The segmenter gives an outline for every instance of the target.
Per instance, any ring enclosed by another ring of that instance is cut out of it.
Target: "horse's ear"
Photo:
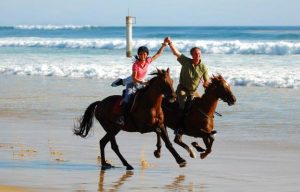
[[[168,67],[166,72],[169,73],[170,69]]]
[[[163,72],[158,68],[156,68],[159,75],[160,74]]]
[[[220,73],[218,73],[218,77],[221,81],[222,80],[224,79]]]
[[[211,78],[210,78],[212,82],[215,78],[215,75],[213,73]]]

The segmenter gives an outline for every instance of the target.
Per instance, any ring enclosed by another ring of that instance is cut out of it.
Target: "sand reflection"
[[[105,170],[101,170],[99,174],[99,178],[98,189],[99,192],[103,192],[108,190],[112,192],[117,191],[119,191],[120,188],[128,179],[129,178],[133,176],[133,171],[127,171],[115,182],[113,182],[111,186],[106,187],[104,179],[105,177]]]

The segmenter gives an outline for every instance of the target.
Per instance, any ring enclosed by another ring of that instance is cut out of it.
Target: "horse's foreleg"
[[[180,167],[182,167],[186,166],[186,162],[177,152],[173,147],[171,142],[170,141],[168,136],[167,135],[166,129],[167,128],[163,127],[161,129],[161,137],[165,143],[166,148],[169,150],[176,160],[177,164],[178,163]]]
[[[157,142],[156,147],[158,148],[154,151],[154,155],[156,158],[160,158],[161,150],[161,139],[160,132],[155,132],[157,136]]]
[[[206,146],[206,148],[205,152],[200,154],[200,158],[203,159],[210,153],[211,153],[212,149],[212,145],[214,141],[214,137],[210,135],[203,137],[203,140]]]
[[[206,150],[202,148],[198,143],[194,141],[194,142],[191,143],[194,148],[199,152],[203,152]]]
[[[182,141],[182,135],[176,134],[175,139],[174,137],[174,142],[182,147],[189,152],[190,156],[190,157],[195,158],[196,158],[194,151],[187,145]]]
[[[111,145],[112,150],[114,151],[122,162],[125,167],[126,165],[126,169],[128,170],[132,170],[134,169],[125,159],[122,155],[119,150],[119,148],[116,141],[115,136],[119,131],[119,130],[114,134],[110,135],[110,139]]]

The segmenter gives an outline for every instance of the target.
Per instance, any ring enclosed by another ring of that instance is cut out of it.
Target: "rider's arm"
[[[207,88],[209,84],[209,81],[208,80],[204,80],[203,85],[204,88]]]
[[[208,71],[206,67],[205,66],[205,71],[203,75],[203,81],[204,79],[203,86],[205,88],[207,88],[210,82],[209,83]]]
[[[170,37],[166,37],[165,40],[165,42],[167,42],[173,54],[178,58],[183,54],[175,47],[175,46],[171,40],[171,38]]]
[[[162,45],[155,55],[152,56],[152,61],[156,60],[163,52],[167,44],[165,42],[163,43],[162,44]]]
[[[132,73],[132,78],[133,82],[137,83],[144,84],[145,82],[138,79],[137,78],[137,73],[138,72],[134,71]]]
[[[169,44],[169,46],[172,52],[177,58],[181,56],[182,54],[174,45],[171,41]]]

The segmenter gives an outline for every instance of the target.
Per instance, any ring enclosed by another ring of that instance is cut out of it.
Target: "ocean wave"
[[[249,87],[262,87],[281,88],[286,88],[299,89],[300,87],[300,78],[288,75],[287,76],[271,77],[268,75],[264,75],[264,77],[258,77],[247,75],[249,76],[242,76],[244,77],[229,75],[231,76],[226,76],[225,78],[229,84],[236,86]]]
[[[114,64],[114,68],[112,70],[111,64],[103,65],[91,64],[57,65],[50,64],[34,65],[15,65],[0,66],[0,75],[45,76],[72,78],[88,78],[112,80],[120,77],[123,78],[128,76],[131,72],[130,64],[126,64],[126,68],[123,63],[121,64]],[[221,71],[227,71],[223,75],[227,82],[234,86],[251,87],[260,87],[283,88],[287,88],[296,89],[300,88],[300,71],[293,71],[282,68],[278,68],[273,70],[261,69],[239,68],[239,70],[221,68],[214,67],[210,67],[210,74],[217,74]],[[150,71],[156,70],[156,67],[163,69],[167,67],[172,67],[172,77],[178,80],[180,72],[180,66],[151,66]],[[146,77],[151,79],[151,76]]]
[[[261,55],[293,55],[300,54],[300,42],[286,41],[237,41],[203,41],[197,40],[193,41],[189,40],[179,40],[174,42],[179,50],[182,51],[188,52],[192,47],[197,46],[201,48],[203,53],[208,54],[222,54]],[[123,39],[77,39],[55,38],[37,38],[32,37],[28,38],[0,38],[0,47],[21,47],[56,48],[79,49],[99,49],[120,50],[126,48],[126,41]],[[152,50],[156,50],[160,48],[161,44],[161,40],[153,39],[138,39],[133,42],[133,49],[137,49],[138,47],[143,45],[148,46]]]
[[[14,29],[31,30],[61,30],[65,29],[69,30],[78,29],[87,29],[92,28],[90,29],[97,28],[100,26],[88,25],[52,25],[48,24],[50,25],[18,25],[13,27]]]

